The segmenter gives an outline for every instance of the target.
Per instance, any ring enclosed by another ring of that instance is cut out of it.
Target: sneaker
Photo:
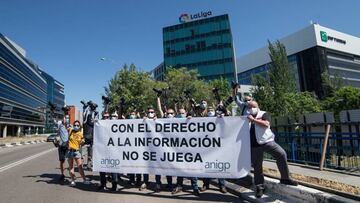
[[[225,194],[226,192],[227,194],[227,190],[225,186],[221,186],[220,188],[220,192]]]
[[[298,182],[290,179],[281,179],[280,182],[282,184],[296,186],[298,185]]]
[[[74,187],[76,185],[75,181],[71,181],[70,186]]]
[[[256,198],[261,198],[262,197],[264,193],[264,189],[260,188],[256,188],[256,195],[255,193]]]
[[[195,189],[194,188],[193,193],[195,196],[200,196],[200,194],[199,189]]]
[[[176,186],[178,187],[175,187],[173,191],[170,193],[175,194],[180,193],[182,191],[182,187],[180,186]]]
[[[161,191],[161,185],[160,184],[156,184],[155,188],[155,192],[158,193]]]
[[[143,190],[147,189],[147,185],[145,183],[141,184],[141,186],[139,187],[139,191],[143,191]]]
[[[208,188],[209,190],[209,186],[205,185],[199,189],[201,190],[199,191],[203,192],[207,190]]]

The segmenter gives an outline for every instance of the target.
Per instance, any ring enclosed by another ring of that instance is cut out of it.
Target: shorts
[[[65,161],[65,159],[68,149],[66,146],[60,146],[59,145],[58,150],[59,161]]]
[[[68,150],[67,153],[66,157],[69,158],[81,158],[81,155],[79,150]]]

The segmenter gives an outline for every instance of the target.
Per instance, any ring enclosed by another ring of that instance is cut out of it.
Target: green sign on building
[[[320,31],[321,40],[324,42],[327,42],[328,41],[328,37],[326,32],[322,31]]]

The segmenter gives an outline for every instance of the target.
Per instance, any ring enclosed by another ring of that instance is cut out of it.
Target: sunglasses
[[[169,114],[173,115],[175,113],[173,112],[169,112],[166,114]]]
[[[80,125],[74,125],[74,127],[80,127]]]
[[[148,113],[154,113],[154,111],[148,111]]]

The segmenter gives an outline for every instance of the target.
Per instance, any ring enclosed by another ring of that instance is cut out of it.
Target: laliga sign
[[[191,20],[195,20],[201,18],[206,18],[207,16],[211,16],[212,14],[212,12],[210,11],[206,11],[208,12],[203,12],[190,15],[185,13],[186,14],[181,14],[179,18],[179,22],[182,23],[183,23],[187,22]]]

